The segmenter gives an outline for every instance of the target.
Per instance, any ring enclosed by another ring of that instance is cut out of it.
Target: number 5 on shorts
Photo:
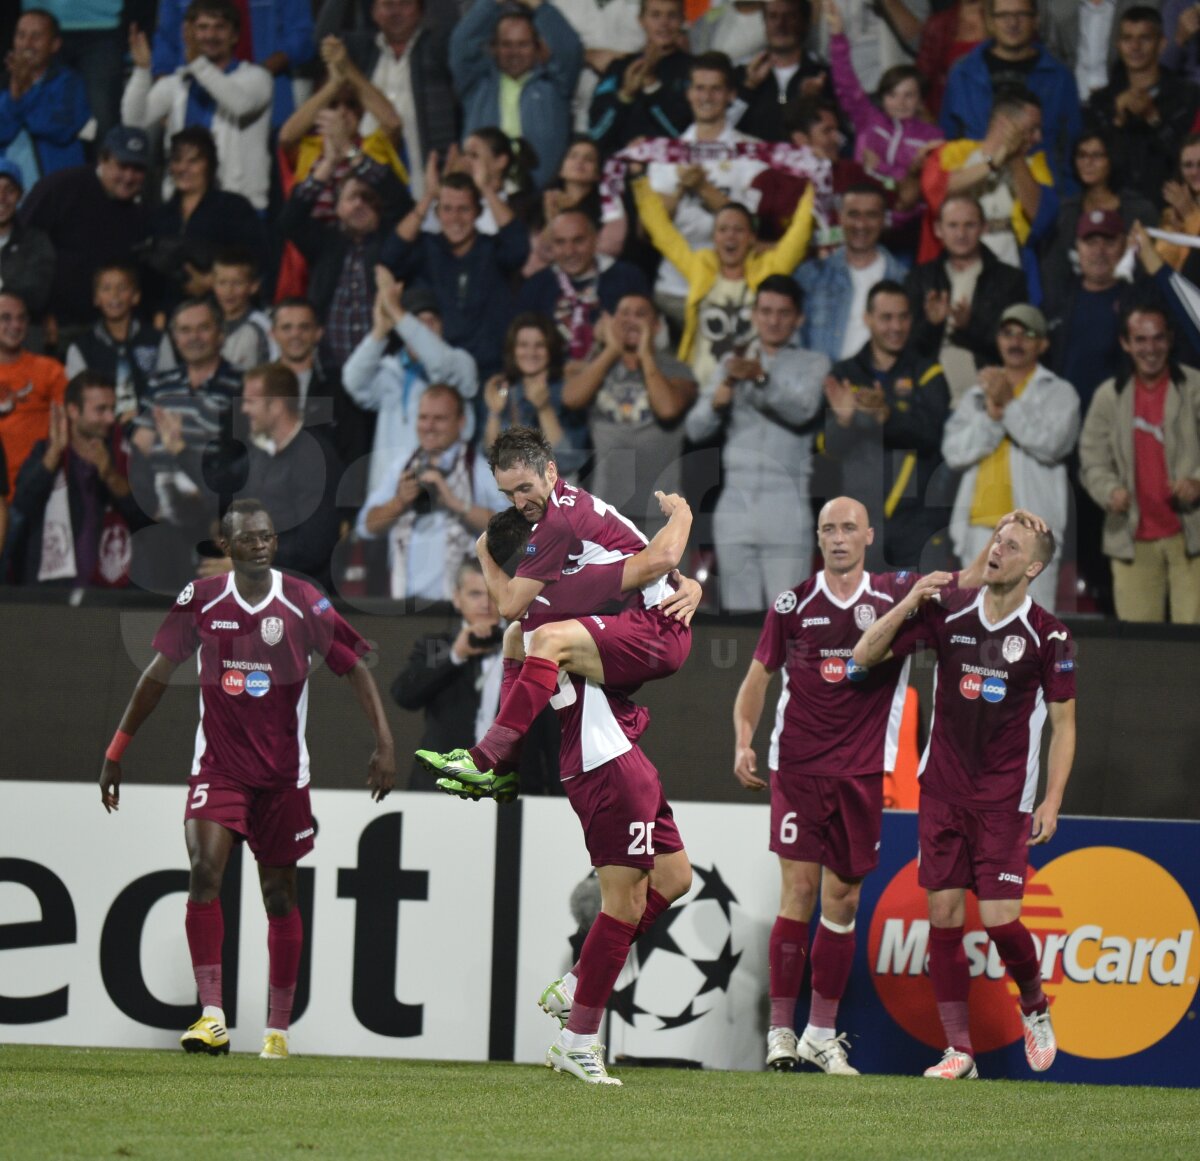
[[[792,811],[784,815],[780,821],[779,836],[779,842],[787,846],[795,843],[798,837],[798,829],[796,823],[797,812]]]
[[[209,783],[204,783],[195,785],[192,791],[192,796],[190,804],[190,809],[197,810],[201,808],[206,804],[208,797]]]
[[[656,824],[654,821],[646,822],[635,821],[630,823],[629,830],[631,838],[627,853],[631,855],[642,855],[655,856],[652,833]]]

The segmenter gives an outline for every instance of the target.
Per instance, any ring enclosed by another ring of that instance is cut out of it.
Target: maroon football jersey
[[[582,489],[566,484],[560,477],[550,495],[545,516],[533,529],[516,575],[548,584],[591,567],[620,561],[641,551],[649,542],[635,525],[613,507]],[[664,577],[641,591],[643,607],[652,608],[662,601],[671,590]]]
[[[921,793],[954,804],[980,809],[1032,810],[1037,789],[1042,729],[1047,716],[1046,702],[1072,701],[1076,696],[1074,643],[1066,626],[1030,599],[998,624],[988,623],[983,606],[986,589],[962,590],[950,586],[937,601],[926,602],[919,615],[903,625],[891,647],[894,654],[904,657],[923,643],[937,651],[933,715],[928,743],[919,768]]]
[[[321,655],[335,674],[345,675],[370,648],[311,584],[273,570],[270,593],[256,607],[248,605],[237,590],[233,573],[187,584],[153,639],[153,648],[177,665],[197,653],[200,687],[200,719],[191,774],[218,772],[255,787],[305,786],[310,780],[309,757],[305,736],[308,699],[308,679],[313,653]]]
[[[624,557],[611,563],[599,563],[562,574],[558,579],[547,584],[531,603],[522,620],[522,631],[529,632],[547,623],[598,614],[612,613],[641,599],[639,592],[625,593],[621,591],[624,568]]]
[[[853,662],[851,653],[864,631],[901,601],[918,578],[918,573],[864,574],[858,589],[846,602],[833,597],[822,571],[797,587],[781,593],[768,613],[754,657],[770,671],[782,669],[783,685],[770,744],[769,768],[785,775],[853,776],[893,770],[895,765],[909,666],[907,661],[891,661],[869,670]]]
[[[649,723],[649,711],[620,693],[560,670],[558,690],[549,703],[557,711],[561,732],[560,755],[560,778],[565,781],[598,767],[631,750]]]

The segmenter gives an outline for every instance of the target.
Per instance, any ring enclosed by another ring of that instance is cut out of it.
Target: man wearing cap
[[[6,84],[0,90],[0,154],[20,165],[28,185],[57,170],[81,164],[84,160],[81,134],[95,134],[85,81],[80,74],[55,59],[62,43],[58,21],[50,12],[26,4],[27,9],[17,20],[12,47],[5,59]]]
[[[68,328],[90,329],[93,318],[93,277],[100,265],[126,261],[151,236],[150,213],[139,201],[149,159],[148,139],[143,131],[125,126],[114,126],[104,138],[96,167],[78,166],[56,172],[42,180],[28,192],[21,210],[21,224],[36,227],[45,233],[54,247],[57,260],[47,308],[62,332],[59,341],[64,350],[69,340]]]
[[[1046,283],[1045,290],[1045,312],[1051,344],[1046,364],[1069,381],[1081,398],[1081,413],[1085,413],[1096,388],[1111,375],[1121,356],[1119,337],[1121,312],[1131,294],[1131,284],[1118,277],[1117,267],[1125,251],[1127,227],[1117,211],[1096,209],[1082,212],[1075,230],[1080,273]]]
[[[474,399],[479,390],[476,363],[466,351],[450,346],[442,337],[442,318],[434,291],[416,286],[407,290],[379,266],[371,329],[343,366],[343,382],[348,396],[364,409],[378,413],[367,485],[368,492],[375,492],[397,462],[407,462],[418,449],[417,417],[420,399],[430,383],[446,383],[455,388],[464,401]],[[470,440],[474,430],[474,408],[467,405],[464,438]]]
[[[961,560],[971,561],[988,542],[1000,517],[1017,506],[1042,516],[1060,543],[1065,535],[1069,506],[1069,487],[1066,460],[1075,446],[1080,426],[1080,399],[1071,384],[1039,364],[1049,345],[1045,316],[1032,305],[1020,304],[1006,308],[999,321],[997,341],[1002,367],[985,367],[947,422],[941,450],[948,467],[963,472],[949,526],[954,549]],[[1030,594],[1046,611],[1054,612],[1059,567],[1054,559],[1030,585]]]
[[[55,255],[53,246],[43,231],[31,226],[23,226],[17,221],[16,211],[25,188],[22,172],[14,162],[6,158],[0,158],[0,290],[20,295],[33,318],[40,318],[48,300],[54,273]]]

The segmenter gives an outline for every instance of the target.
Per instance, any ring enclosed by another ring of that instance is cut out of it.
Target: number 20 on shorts
[[[644,822],[636,821],[630,823],[629,828],[631,839],[627,853],[631,855],[645,855],[652,856],[656,854],[653,844],[653,830],[656,824],[654,821]]]

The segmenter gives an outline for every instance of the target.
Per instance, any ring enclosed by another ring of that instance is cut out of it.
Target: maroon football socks
[[[285,916],[268,915],[269,997],[268,1028],[285,1032],[289,1027],[299,970],[303,941],[303,924],[299,908],[295,907]]]
[[[1020,992],[1019,1000],[1022,1012],[1026,1015],[1044,1012],[1047,1008],[1048,1002],[1043,990],[1041,968],[1033,938],[1018,918],[1006,924],[987,928],[988,933]]]
[[[769,969],[770,1027],[792,1028],[794,1024],[795,1010],[803,976],[809,941],[808,923],[777,916],[769,940]]]
[[[812,996],[809,1019],[809,1024],[815,1028],[836,1029],[839,1004],[850,976],[856,944],[854,928],[847,932],[834,931],[823,922],[819,922],[811,950]]]
[[[930,927],[928,970],[948,1046],[974,1056],[969,1032],[968,1001],[970,982],[969,970],[963,942],[963,926],[948,928]]]
[[[555,662],[531,656],[521,666],[520,673],[504,697],[495,721],[480,741],[468,753],[479,771],[493,771],[499,766],[513,766],[519,757],[522,740],[536,718],[546,706],[557,689],[559,668]]]
[[[576,969],[578,980],[566,1030],[574,1034],[593,1035],[598,1032],[605,1008],[638,929],[601,911],[593,923],[585,940]]]
[[[222,966],[221,955],[224,933],[222,908],[219,897],[207,903],[198,903],[187,900],[185,927],[200,1002],[203,1007],[222,1008]]]

